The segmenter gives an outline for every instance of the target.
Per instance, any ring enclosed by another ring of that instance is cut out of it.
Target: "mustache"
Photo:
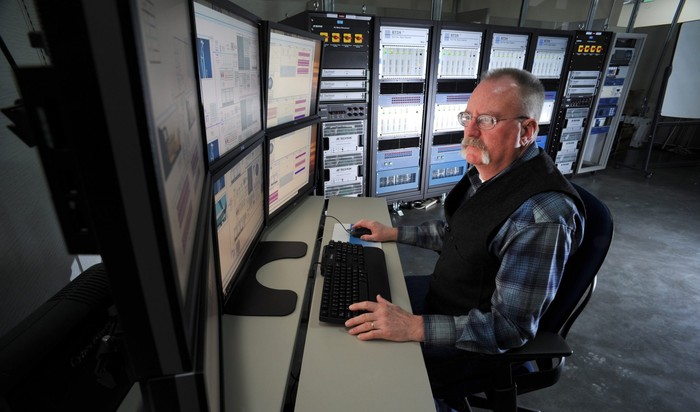
[[[462,142],[461,145],[465,148],[469,146],[472,146],[483,151],[487,149],[483,142],[479,139],[473,138],[467,138],[465,137]]]

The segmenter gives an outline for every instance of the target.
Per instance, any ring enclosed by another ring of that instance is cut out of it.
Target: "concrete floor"
[[[562,379],[553,387],[521,396],[518,402],[524,406],[553,411],[700,411],[700,167],[656,168],[652,166],[653,176],[647,180],[643,172],[627,168],[610,168],[596,173],[573,177],[573,181],[586,188],[606,203],[612,212],[615,224],[615,236],[607,258],[600,271],[598,286],[590,302],[571,330],[568,340],[575,354],[568,359]],[[399,249],[405,275],[429,274],[437,257],[436,253],[402,245]],[[439,204],[427,210],[405,209],[403,218],[393,214],[394,225],[407,225],[444,216]]]

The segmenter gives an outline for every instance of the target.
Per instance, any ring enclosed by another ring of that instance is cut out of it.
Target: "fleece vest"
[[[538,193],[556,191],[564,193],[574,200],[580,212],[584,214],[584,206],[577,192],[558,171],[549,156],[541,150],[538,155],[492,181],[485,182],[469,200],[463,201],[471,183],[466,175],[447,196],[444,207],[447,225],[442,251],[432,275],[426,305],[428,313],[463,315],[475,308],[485,312],[490,311],[490,301],[495,288],[495,278],[500,265],[499,259],[489,251],[489,245],[504,222],[527,200]]]

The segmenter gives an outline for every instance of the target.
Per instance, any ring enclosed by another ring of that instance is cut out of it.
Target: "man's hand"
[[[353,224],[353,227],[362,227],[370,230],[372,234],[364,235],[360,239],[367,241],[381,242],[386,241],[397,241],[398,229],[396,228],[390,227],[376,221],[362,219]]]
[[[349,333],[356,336],[361,340],[369,340],[380,339],[399,342],[406,341],[415,341],[420,342],[424,340],[424,328],[422,316],[413,315],[394,304],[377,295],[377,302],[366,301],[353,304],[348,308],[352,311],[364,311],[368,312],[345,321],[345,326],[349,329]]]

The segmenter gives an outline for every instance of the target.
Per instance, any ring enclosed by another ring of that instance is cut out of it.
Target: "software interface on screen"
[[[196,48],[205,125],[209,162],[214,161],[262,129],[262,101],[259,50],[259,30],[257,25],[252,22],[226,15],[196,3],[194,7],[197,33]]]
[[[556,79],[560,77],[564,63],[566,59],[566,54],[568,42],[568,38],[562,37],[552,37],[542,36],[538,38],[531,73],[541,79]]]
[[[538,122],[540,126],[541,125],[546,125],[551,123],[551,119],[553,114],[556,97],[556,91],[545,91],[545,97],[544,102],[541,114]]]
[[[269,63],[267,85],[267,126],[272,127],[307,117],[314,113],[317,88],[317,77],[320,64],[320,42],[275,29],[271,29],[269,47]]]
[[[180,288],[182,302],[186,299],[190,277],[197,226],[196,222],[201,203],[206,161],[201,143],[200,114],[198,110],[196,67],[192,59],[192,45],[190,39],[189,14],[187,3],[180,3],[175,7],[166,7],[158,3],[150,2],[137,9],[139,31],[138,40],[141,45],[142,58],[145,63],[145,71],[142,75],[151,143],[155,153],[156,176],[160,188],[163,211],[167,217],[166,230],[174,260],[175,272]],[[153,31],[154,21],[159,21],[158,30]]]
[[[493,34],[489,65],[489,70],[501,68],[514,68],[523,69],[525,63],[528,43],[529,39],[528,35],[520,34],[511,34],[495,33]]]
[[[260,143],[248,153],[235,160],[230,170],[226,171],[222,177],[213,182],[214,217],[218,243],[218,257],[221,271],[223,290],[227,291],[235,275],[241,266],[244,258],[252,248],[259,232],[264,224],[264,192],[263,147]]]
[[[271,215],[296,198],[304,190],[313,184],[313,175],[315,167],[316,147],[316,125],[311,125],[283,135],[270,140],[269,151],[269,192],[268,197],[269,211]]]
[[[449,30],[443,29],[441,32],[438,71],[438,79],[459,78],[476,79],[478,75],[482,41],[482,33],[456,30]]]

